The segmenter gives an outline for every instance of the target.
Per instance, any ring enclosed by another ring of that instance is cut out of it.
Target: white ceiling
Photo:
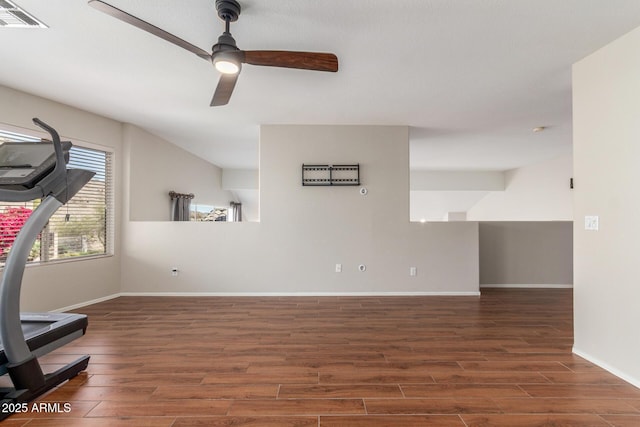
[[[257,168],[259,124],[375,124],[411,126],[411,165],[412,169],[505,170],[564,154],[571,151],[571,64],[640,25],[640,0],[240,0],[243,8],[239,21],[230,28],[241,49],[266,49],[334,52],[339,58],[338,74],[245,65],[228,106],[208,107],[219,76],[211,64],[186,51],[89,7],[86,0],[13,0],[48,25],[48,29],[0,29],[0,84],[140,126],[224,168]],[[224,28],[215,11],[215,0],[109,0],[112,4],[208,51]],[[532,127],[547,126],[546,132],[532,133]]]

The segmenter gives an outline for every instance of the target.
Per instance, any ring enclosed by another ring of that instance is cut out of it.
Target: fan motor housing
[[[216,0],[216,8],[218,15],[222,20],[231,22],[235,22],[240,14],[241,10],[241,6],[237,1],[233,0]]]

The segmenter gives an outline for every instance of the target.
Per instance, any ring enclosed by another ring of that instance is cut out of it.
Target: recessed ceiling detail
[[[0,0],[0,27],[19,28],[48,28],[45,24],[27,12],[11,1],[7,0]]]

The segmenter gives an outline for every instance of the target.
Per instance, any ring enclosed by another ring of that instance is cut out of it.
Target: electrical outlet
[[[342,264],[338,263],[335,266],[335,272],[337,273],[341,273],[342,271]]]
[[[176,267],[172,267],[171,270],[171,275],[174,277],[178,276],[178,268]]]
[[[594,231],[598,231],[599,229],[599,218],[600,217],[591,215],[592,216],[585,216],[585,224],[584,226],[585,230]]]
[[[417,274],[417,268],[415,267],[410,267],[409,271],[409,275],[412,276],[416,276]]]

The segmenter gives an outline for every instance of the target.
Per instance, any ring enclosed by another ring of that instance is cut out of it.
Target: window
[[[200,205],[195,202],[191,204],[190,213],[190,221],[196,221],[211,222],[209,221],[225,222],[230,221],[230,217],[228,215],[228,207],[216,207],[209,205]]]
[[[74,144],[70,151],[69,168],[89,169],[95,172],[95,176],[65,205],[58,209],[40,234],[32,249],[29,260],[34,263],[81,257],[112,254],[113,228],[112,161],[112,153]],[[4,265],[12,244],[21,228],[33,210],[37,209],[40,199],[28,202],[18,203],[0,202],[0,265]],[[21,141],[38,141],[38,138],[0,131],[0,143],[4,140]]]

